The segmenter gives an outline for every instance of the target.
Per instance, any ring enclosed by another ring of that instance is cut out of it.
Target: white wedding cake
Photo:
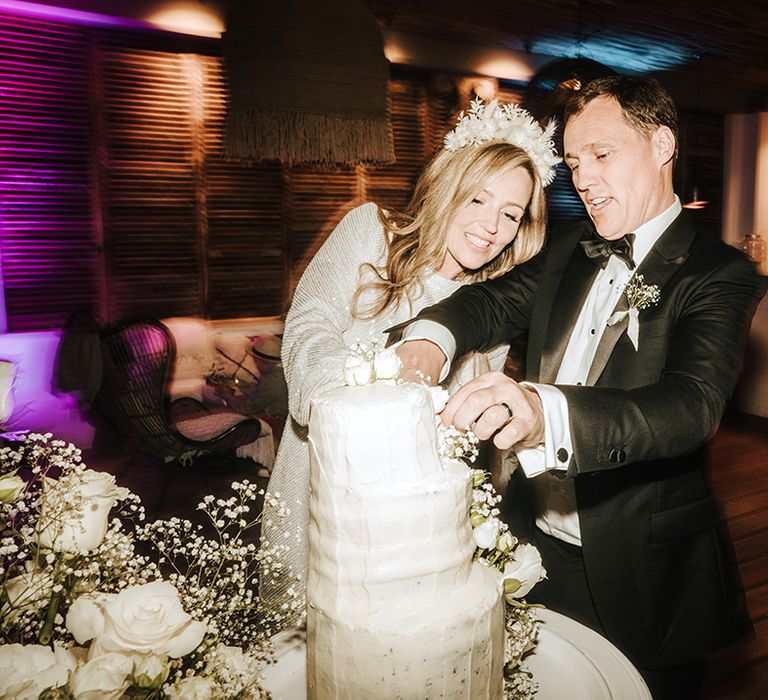
[[[311,480],[309,545],[310,557],[307,587],[308,695],[311,700],[392,698],[491,699],[502,698],[504,654],[504,603],[499,572],[472,561],[475,545],[468,515],[471,501],[471,472],[463,462],[439,457],[434,409],[429,389],[416,384],[378,383],[334,389],[313,401],[309,429]]]

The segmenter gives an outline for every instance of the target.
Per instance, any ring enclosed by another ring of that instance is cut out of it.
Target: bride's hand
[[[439,377],[446,360],[446,356],[438,345],[428,340],[416,339],[414,340],[407,340],[397,347],[396,352],[401,363],[399,378],[405,381],[425,384],[433,386],[438,383]]]

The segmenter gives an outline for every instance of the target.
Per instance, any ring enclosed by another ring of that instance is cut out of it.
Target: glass
[[[760,264],[766,260],[766,243],[759,234],[746,234],[740,244],[740,249],[748,255],[755,263]]]

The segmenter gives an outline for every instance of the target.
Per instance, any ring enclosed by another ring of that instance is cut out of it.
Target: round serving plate
[[[651,695],[638,671],[616,647],[599,634],[567,617],[549,610],[540,610],[538,614],[541,622],[538,642],[534,651],[527,656],[524,664],[533,674],[539,685],[536,700],[639,700],[651,700]],[[281,633],[274,638],[277,662],[264,670],[263,686],[272,693],[273,700],[306,700],[306,640],[304,631],[296,630]]]

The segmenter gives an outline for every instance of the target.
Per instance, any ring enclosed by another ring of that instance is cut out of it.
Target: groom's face
[[[648,135],[639,132],[625,120],[619,103],[612,98],[601,96],[590,101],[581,112],[571,117],[566,124],[564,134],[565,162],[571,170],[573,183],[599,235],[607,239],[615,239],[633,231],[666,209],[671,203],[671,177],[664,167],[665,160],[660,149],[659,136],[668,137],[663,127]]]

